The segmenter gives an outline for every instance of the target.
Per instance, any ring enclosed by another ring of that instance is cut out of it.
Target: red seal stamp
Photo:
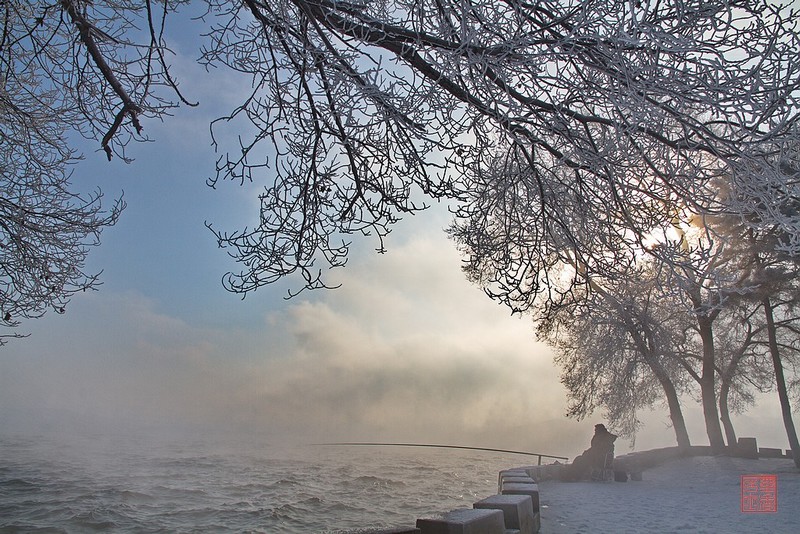
[[[761,474],[759,475],[741,475],[741,512],[746,513],[773,513],[777,512],[777,475],[774,474],[770,475]]]

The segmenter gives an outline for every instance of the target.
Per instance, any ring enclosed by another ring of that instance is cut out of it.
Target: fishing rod
[[[320,443],[314,445],[321,446],[385,446],[408,447],[442,448],[451,449],[458,449],[484,451],[523,455],[534,456],[538,456],[538,465],[541,465],[542,457],[557,459],[569,460],[568,457],[557,456],[532,452],[503,449],[452,445],[430,444],[406,443],[392,443],[370,442],[333,442],[331,443]]]

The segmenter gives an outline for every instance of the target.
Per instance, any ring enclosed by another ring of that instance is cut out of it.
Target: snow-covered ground
[[[540,483],[542,534],[613,533],[690,533],[800,533],[800,473],[789,459],[760,459],[754,460],[726,457],[691,457],[671,461],[643,472],[643,481],[622,483],[612,482],[573,482],[544,481]],[[742,513],[741,508],[741,475],[777,474],[777,513]]]

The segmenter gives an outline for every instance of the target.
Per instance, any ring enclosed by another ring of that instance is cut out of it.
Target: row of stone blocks
[[[435,518],[417,519],[415,531],[421,534],[537,534],[540,528],[539,492],[537,483],[524,468],[499,472],[498,494],[484,499],[473,504],[473,509],[460,509],[452,511]]]
[[[735,451],[736,455],[747,458],[793,458],[793,453],[791,449],[787,449],[784,455],[783,449],[778,448],[758,447],[756,438],[742,437],[738,439]]]
[[[370,534],[537,534],[540,529],[539,491],[536,480],[556,479],[563,465],[557,464],[523,467],[502,471],[498,475],[498,494],[474,503],[473,509],[454,510],[434,519],[418,519],[416,528],[408,528],[374,531]],[[693,446],[683,450],[677,447],[668,447],[618,456],[614,461],[630,474],[632,480],[641,480],[641,471],[677,457],[686,456],[699,456],[712,454],[709,446]],[[739,438],[735,452],[737,456],[757,458],[772,457],[792,458],[792,450],[787,450],[784,457],[781,449],[758,448],[755,438]]]

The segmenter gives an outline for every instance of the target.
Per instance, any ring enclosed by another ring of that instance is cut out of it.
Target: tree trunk
[[[796,467],[800,468],[800,445],[792,417],[790,403],[777,341],[777,333],[774,321],[773,310],[769,297],[765,297],[762,301],[766,318],[770,352],[772,357],[774,368],[777,388],[782,411],[784,424]]]
[[[663,388],[667,399],[670,417],[676,436],[678,447],[682,449],[688,449],[691,445],[690,440],[680,404],[678,395],[674,385],[662,365],[653,358],[645,358],[645,359],[659,381]]]
[[[748,333],[740,348],[732,353],[729,364],[723,371],[720,378],[721,382],[719,404],[721,419],[725,433],[729,449],[735,450],[738,445],[735,430],[730,415],[730,410],[728,402],[731,386],[737,371],[738,366],[744,356],[745,351],[752,341],[752,329],[748,328]]]
[[[721,386],[719,404],[721,421],[724,429],[727,443],[729,449],[735,449],[737,445],[737,437],[731,420],[729,407],[728,406],[728,398],[730,387],[730,382],[724,379]]]
[[[670,416],[676,436],[677,444],[680,449],[687,450],[691,445],[690,440],[677,393],[671,381],[667,381],[666,383],[662,382],[664,389],[667,398]]]
[[[715,385],[715,360],[712,321],[704,315],[697,315],[698,325],[703,347],[702,371],[700,383],[703,413],[710,446],[713,453],[722,453],[726,450],[717,408]]]

